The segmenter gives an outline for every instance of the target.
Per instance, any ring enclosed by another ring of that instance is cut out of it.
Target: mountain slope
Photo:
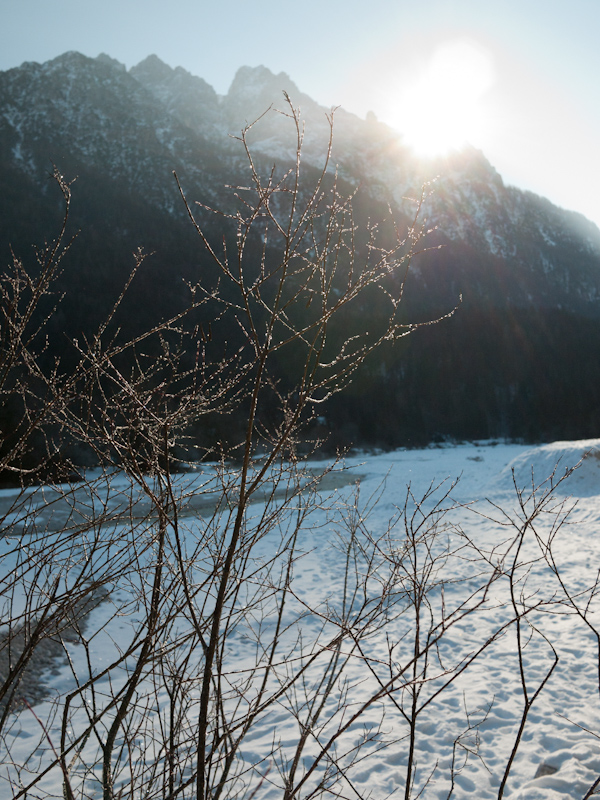
[[[406,319],[418,320],[445,313],[463,300],[453,318],[385,352],[360,375],[346,403],[332,402],[327,415],[334,442],[360,441],[387,445],[447,436],[551,438],[600,435],[600,327],[600,230],[580,215],[557,208],[543,198],[507,186],[481,153],[470,148],[435,162],[419,162],[404,146],[400,135],[372,119],[364,121],[340,109],[335,112],[332,169],[336,164],[344,192],[360,186],[355,202],[358,223],[386,216],[390,205],[401,229],[408,225],[422,184],[437,177],[422,208],[429,250],[416,257],[405,288]],[[231,193],[224,185],[248,181],[247,161],[236,137],[244,126],[260,118],[248,135],[259,165],[282,174],[295,160],[295,137],[285,113],[285,90],[305,119],[303,162],[308,172],[322,164],[327,150],[330,112],[299,91],[286,74],[274,75],[263,67],[241,67],[226,97],[217,95],[204,80],[151,56],[130,70],[104,54],[93,60],[76,53],[67,53],[43,65],[30,63],[0,74],[0,255],[6,264],[12,248],[21,255],[56,231],[62,210],[47,178],[54,162],[69,179],[76,177],[72,230],[82,230],[72,248],[63,285],[70,291],[53,322],[54,334],[75,336],[92,328],[110,306],[132,265],[131,253],[139,244],[151,253],[123,310],[125,331],[134,331],[184,303],[185,283],[202,274],[206,260],[189,222],[171,171],[176,170],[188,197],[218,208],[231,208]],[[221,221],[199,211],[219,238]]]

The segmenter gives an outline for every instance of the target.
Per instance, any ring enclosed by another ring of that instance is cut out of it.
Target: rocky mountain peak
[[[485,156],[482,151],[472,146],[468,145],[458,151],[454,151],[444,158],[434,162],[434,167],[440,172],[450,175],[469,175],[471,181],[477,181],[494,184],[500,188],[504,186],[501,176]]]
[[[247,120],[256,118],[271,106],[282,108],[284,104],[283,92],[287,92],[295,104],[301,104],[303,111],[311,110],[319,106],[306,95],[302,94],[296,85],[286,73],[282,72],[277,75],[263,65],[255,67],[244,66],[238,69],[224,101],[226,108],[236,115],[242,113]]]
[[[143,83],[160,83],[171,80],[174,72],[174,70],[157,56],[155,54],[151,54],[130,69],[130,74]]]
[[[109,65],[114,68],[122,72],[126,72],[126,66],[122,63],[115,59],[105,53],[101,53],[96,57],[96,61],[105,64]]]
[[[155,55],[151,55],[129,70],[129,74],[134,78],[157,99],[161,102],[169,113],[186,126],[208,138],[213,139],[218,135],[222,135],[218,123],[218,113],[219,99],[214,89],[203,79],[193,75],[181,67],[172,68]]]
[[[263,64],[255,67],[243,66],[238,69],[229,90],[228,95],[232,97],[242,95],[246,96],[251,95],[257,96],[269,91],[280,93],[284,90],[294,94],[300,94],[298,89],[286,72],[280,72],[277,76]]]

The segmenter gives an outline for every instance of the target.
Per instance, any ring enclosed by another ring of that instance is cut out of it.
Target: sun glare
[[[439,46],[434,52],[426,66],[400,94],[400,104],[395,114],[397,127],[403,133],[405,142],[419,154],[427,156],[441,155],[450,150],[480,139],[485,127],[485,116],[481,100],[493,83],[494,77],[491,56],[485,49],[470,41],[458,40]]]

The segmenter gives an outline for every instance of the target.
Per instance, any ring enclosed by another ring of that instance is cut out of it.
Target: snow
[[[343,466],[347,486],[321,492],[319,505],[308,518],[302,533],[301,555],[293,570],[300,603],[334,612],[346,574],[340,535],[342,517],[350,512],[344,501],[357,491],[358,520],[373,537],[401,537],[403,526],[389,527],[405,508],[410,516],[422,497],[424,514],[439,502],[438,533],[430,551],[440,558],[436,586],[431,589],[431,614],[449,613],[463,603],[480,604],[476,612],[461,617],[439,640],[439,661],[432,659],[428,679],[422,683],[421,700],[429,700],[417,722],[414,795],[439,800],[449,798],[452,757],[456,757],[453,798],[495,799],[513,747],[524,704],[514,625],[498,633],[512,616],[507,575],[515,563],[516,603],[529,603],[522,668],[530,698],[547,678],[555,650],[559,660],[531,709],[504,794],[512,800],[581,800],[600,774],[598,643],[592,629],[566,603],[556,576],[544,555],[549,542],[560,578],[582,608],[589,602],[589,622],[599,622],[600,602],[591,592],[600,562],[600,439],[535,446],[484,442],[348,457]],[[381,726],[382,701],[369,707],[348,731],[348,741],[372,737],[352,775],[352,787],[345,783],[342,797],[404,797],[404,778],[407,762],[407,728],[390,703]],[[137,612],[134,597],[139,588],[137,576],[129,574],[91,614],[87,630],[88,652],[76,641],[67,644],[72,665],[60,664],[48,678],[55,698],[74,690],[74,673],[85,677],[88,658],[98,672],[128,643]],[[27,765],[30,776],[41,770],[51,756],[40,720],[52,741],[61,739],[52,699],[11,716],[7,739],[11,752],[0,771],[0,795],[16,777],[18,769],[35,750]],[[409,614],[401,614],[380,635],[376,631],[366,640],[367,660],[352,657],[345,673],[351,711],[374,690],[373,676],[386,660],[386,636],[409,640],[414,632]],[[269,754],[275,735],[283,752],[292,749],[299,736],[297,722],[284,701],[260,719],[245,739],[240,755],[250,767]],[[203,472],[178,477],[181,492],[210,494],[219,478],[218,465],[207,465]],[[240,634],[230,640],[229,669],[243,669],[252,657],[252,640]],[[533,526],[528,527],[517,558],[515,544],[524,516],[551,486],[553,490]],[[57,768],[43,778],[34,796],[62,797],[61,771]],[[485,565],[473,560],[476,549],[486,557],[497,576],[484,596],[479,590]],[[282,542],[280,528],[257,544],[257,554],[267,559]],[[97,686],[98,696],[116,691],[126,675],[120,667]],[[256,796],[269,800],[282,796],[274,769]],[[317,636],[323,621],[308,613],[300,624],[304,637]],[[157,725],[165,698],[162,694],[145,712],[148,726]],[[204,518],[201,511],[186,519],[189,549]],[[107,492],[111,509],[118,507],[118,491],[128,491],[121,475]],[[486,641],[489,645],[467,670],[461,668]],[[90,797],[102,796],[89,777],[86,787]],[[84,743],[84,755],[92,760],[96,743]],[[74,729],[84,721],[82,708],[72,719]],[[16,496],[5,490],[0,497],[6,504]],[[312,470],[324,470],[324,462],[310,462]],[[3,569],[8,570],[15,560],[6,556]],[[129,607],[130,611],[115,617],[115,609]],[[264,503],[252,507],[259,516]]]

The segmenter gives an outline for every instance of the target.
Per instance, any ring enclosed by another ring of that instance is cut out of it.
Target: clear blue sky
[[[444,127],[447,107],[423,77],[432,63],[444,64],[435,55],[458,47],[482,54],[483,61],[467,61],[453,85],[459,85],[464,73],[485,72],[486,79],[478,88],[469,85],[452,100],[455,108],[467,107],[466,99],[477,89],[477,118],[464,134],[481,149],[508,182],[544,195],[563,207],[579,210],[600,225],[600,0],[443,0],[372,0],[353,4],[347,0],[233,0],[209,3],[199,0],[0,0],[0,70],[8,69],[29,60],[42,62],[72,49],[93,57],[104,51],[130,67],[153,52],[173,67],[179,65],[207,80],[220,93],[226,92],[238,66],[263,64],[275,72],[287,72],[299,88],[327,107],[338,104],[363,116],[368,110],[402,130],[420,119],[429,128]],[[440,123],[430,110],[440,108]]]

